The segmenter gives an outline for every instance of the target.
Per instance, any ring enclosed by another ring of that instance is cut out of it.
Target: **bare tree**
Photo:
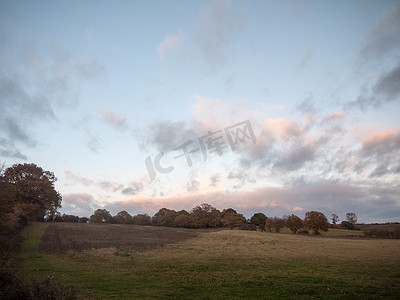
[[[336,225],[336,224],[339,220],[339,218],[336,214],[332,214],[331,217],[332,223]]]
[[[352,213],[347,213],[346,215],[346,219],[349,223],[353,224],[353,225],[357,223],[357,217],[355,213],[351,212]]]

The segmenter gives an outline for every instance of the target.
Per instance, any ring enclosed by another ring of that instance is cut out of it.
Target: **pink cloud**
[[[76,183],[81,184],[86,186],[90,185],[94,183],[95,182],[87,178],[78,176],[76,175],[72,172],[68,170],[65,170],[64,173],[65,176],[68,182],[69,181],[73,183]]]
[[[390,128],[389,129],[382,131],[376,130],[372,132],[371,132],[364,137],[363,144],[363,149],[366,150],[371,150],[378,147],[389,147],[391,148],[396,147],[398,150],[400,147],[400,129],[396,129]]]

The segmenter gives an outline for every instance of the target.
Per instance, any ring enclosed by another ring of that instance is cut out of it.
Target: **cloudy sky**
[[[394,1],[160,1],[6,1],[0,0],[0,161],[10,166],[16,163],[34,163],[55,173],[58,179],[55,187],[63,196],[63,213],[90,216],[96,208],[104,207],[114,214],[121,210],[152,215],[162,207],[190,210],[195,205],[206,202],[220,209],[231,207],[249,217],[257,211],[273,217],[294,213],[301,217],[309,210],[320,210],[328,216],[335,212],[343,221],[347,212],[355,212],[361,222],[400,221],[400,1]]]

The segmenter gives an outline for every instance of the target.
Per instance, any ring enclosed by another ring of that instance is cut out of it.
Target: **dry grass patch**
[[[167,259],[205,261],[223,259],[247,259],[251,258],[280,259],[295,259],[299,258],[312,259],[316,258],[320,259],[386,261],[395,261],[400,262],[400,240],[347,239],[307,236],[241,231],[222,230],[217,232],[202,233],[196,238],[165,246],[161,249],[157,249],[141,253],[143,258],[154,259],[158,259],[169,258]]]

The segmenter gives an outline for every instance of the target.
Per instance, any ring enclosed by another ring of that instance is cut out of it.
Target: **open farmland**
[[[397,299],[400,292],[400,240],[361,239],[320,237],[230,230],[210,231],[185,230],[170,228],[154,228],[125,225],[99,225],[92,227],[87,224],[48,224],[38,223],[28,227],[25,232],[25,238],[20,255],[20,271],[29,278],[42,279],[50,275],[60,279],[67,285],[77,287],[82,298],[97,299],[103,298],[128,299],[222,299],[307,298],[346,299],[351,298],[374,299],[380,298]],[[114,245],[105,241],[107,235],[119,242]],[[82,244],[76,241],[80,238],[87,241]],[[64,243],[74,245],[67,249]],[[153,235],[145,230],[154,230]],[[135,248],[135,240],[140,246]],[[150,244],[143,243],[150,240]]]
[[[73,250],[77,251],[95,248],[95,249],[112,247],[129,249],[142,250],[154,248],[169,243],[173,243],[197,236],[194,230],[149,226],[126,225],[110,224],[90,224],[68,223],[55,223],[47,227],[45,233],[40,242],[40,250],[47,252],[64,252],[69,250]]]

